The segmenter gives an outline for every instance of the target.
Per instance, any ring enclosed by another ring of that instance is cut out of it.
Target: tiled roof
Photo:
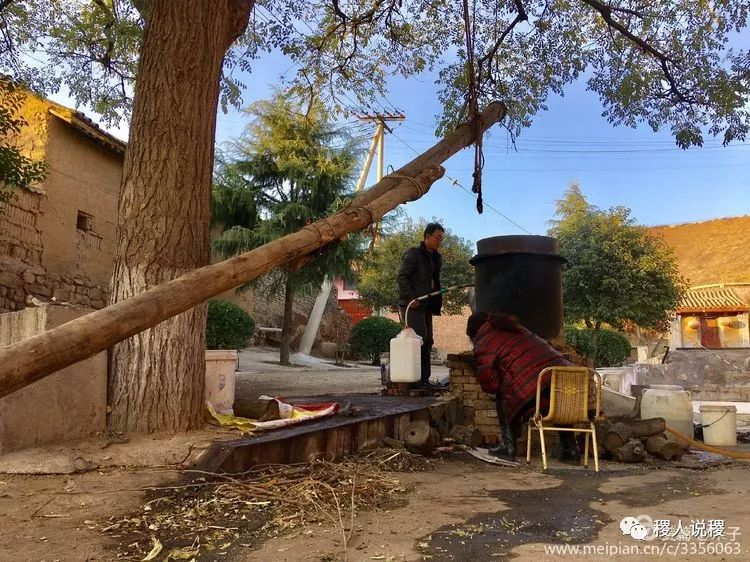
[[[717,312],[733,312],[750,310],[750,308],[739,296],[732,287],[724,286],[690,288],[685,294],[682,301],[678,307],[678,312],[696,311]]]
[[[50,102],[50,106],[49,112],[56,117],[68,123],[98,143],[109,148],[120,155],[124,155],[127,144],[102,129],[94,122],[79,111],[75,110]]]

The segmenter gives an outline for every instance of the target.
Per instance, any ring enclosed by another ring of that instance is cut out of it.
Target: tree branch
[[[488,66],[487,77],[491,79],[491,70],[492,62],[499,48],[514,28],[520,23],[528,20],[528,15],[521,0],[515,0],[517,14],[515,18],[502,33],[498,39],[487,53],[487,54],[478,59],[477,63],[479,76],[477,81],[481,84],[483,80],[482,75],[482,70],[485,64]]]
[[[4,0],[0,1],[0,13],[2,13],[5,9],[7,7],[15,1],[16,0]]]
[[[613,18],[612,11],[623,11],[627,9],[613,8],[597,0],[581,0],[590,6],[599,13],[608,26],[616,30],[649,54],[659,60],[662,71],[670,86],[670,92],[678,101],[688,103],[692,102],[679,88],[675,79],[669,67],[669,62],[678,67],[677,61],[663,53],[651,45],[645,40],[631,32],[627,27]]]
[[[611,11],[623,13],[637,17],[641,19],[645,19],[645,14],[639,11],[627,8],[611,6],[607,6]]]
[[[346,25],[348,19],[346,15],[340,8],[338,0],[332,0],[332,5],[334,14],[341,19],[342,24]]]

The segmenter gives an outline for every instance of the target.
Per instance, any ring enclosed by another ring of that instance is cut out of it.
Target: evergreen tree
[[[303,109],[294,99],[279,93],[273,100],[257,102],[247,112],[254,118],[245,135],[234,143],[232,159],[221,167],[214,192],[213,221],[223,225],[221,234],[214,243],[214,247],[222,256],[231,256],[255,248],[284,235],[292,233],[340,208],[348,199],[360,153],[359,142],[331,123],[321,103],[316,101]],[[358,235],[334,242],[308,262],[293,264],[271,273],[264,281],[263,290],[272,293],[283,291],[284,303],[280,357],[280,364],[289,365],[293,304],[295,295],[316,292],[326,276],[351,276],[351,263],[363,254],[364,240]]]

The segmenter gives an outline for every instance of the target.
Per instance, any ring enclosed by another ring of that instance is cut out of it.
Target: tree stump
[[[682,448],[676,443],[667,439],[662,435],[655,435],[649,437],[646,442],[646,451],[652,455],[665,460],[679,460],[682,456],[684,452]]]
[[[431,455],[439,441],[439,433],[434,429],[425,421],[420,420],[411,422],[405,427],[403,439],[406,447],[410,452],[417,453],[424,455]]]
[[[606,450],[613,454],[624,445],[634,436],[631,426],[623,422],[615,422],[603,436],[602,443]]]
[[[639,439],[628,439],[627,442],[620,447],[611,452],[616,460],[625,463],[631,463],[640,462],[645,459],[647,454],[643,444]]]

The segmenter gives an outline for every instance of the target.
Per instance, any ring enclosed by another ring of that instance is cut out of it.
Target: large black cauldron
[[[523,325],[541,337],[551,340],[559,336],[563,325],[562,283],[561,277],[564,260],[557,254],[557,240],[550,236],[500,236],[483,239],[477,242],[477,254],[469,261],[475,268],[475,295],[477,312],[503,312],[517,316]]]

